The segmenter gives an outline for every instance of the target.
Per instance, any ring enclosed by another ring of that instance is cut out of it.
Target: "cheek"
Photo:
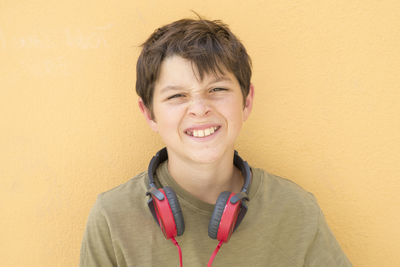
[[[160,132],[170,132],[175,129],[175,131],[179,128],[181,119],[182,118],[182,114],[181,110],[175,107],[163,107],[165,108],[161,108],[156,111],[156,116],[158,127]]]
[[[227,99],[222,103],[220,103],[220,109],[221,111],[229,121],[237,123],[239,121],[243,121],[243,103],[237,99]]]
[[[240,105],[234,105],[236,106],[228,111],[229,115],[228,116],[230,117],[227,118],[231,128],[235,135],[238,135],[243,125],[244,121],[244,113],[242,108],[242,104],[241,102],[239,103],[235,103]]]

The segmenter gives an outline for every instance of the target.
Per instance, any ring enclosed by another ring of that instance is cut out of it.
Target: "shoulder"
[[[344,254],[326,222],[323,214],[314,195],[303,188],[291,180],[269,173],[261,169],[254,169],[254,174],[259,176],[260,181],[257,192],[254,197],[250,200],[248,213],[253,213],[252,218],[254,222],[253,228],[264,230],[256,232],[259,235],[264,235],[262,240],[269,240],[271,246],[284,253],[294,263],[298,262],[303,266],[352,266]]]
[[[96,202],[95,207],[100,210],[105,214],[117,214],[123,212],[127,210],[133,210],[139,208],[137,204],[139,203],[144,204],[146,203],[147,181],[148,177],[146,172],[142,172],[126,182],[109,190],[99,194]]]
[[[260,194],[262,195],[270,200],[275,200],[280,202],[303,204],[312,206],[315,208],[319,208],[316,200],[313,194],[309,192],[293,181],[289,179],[281,177],[277,175],[272,174],[262,169],[254,168],[253,170],[255,174],[260,176],[261,181],[259,190],[263,193]]]
[[[254,173],[260,175],[260,181],[257,194],[249,201],[249,208],[248,212],[252,221],[253,228],[262,229],[257,234],[262,235],[264,240],[269,240],[268,243],[278,251],[284,252],[285,257],[289,258],[296,266],[295,262],[302,262],[309,246],[312,242],[314,238],[318,228],[320,213],[321,212],[316,200],[313,195],[291,180],[269,173],[261,169],[255,169]]]
[[[317,204],[314,195],[306,190],[302,187],[293,181],[289,179],[276,175],[262,169],[258,168],[251,168],[255,175],[259,176],[261,181],[259,186],[263,187],[258,189],[264,190],[264,193],[268,193],[271,196],[278,196],[295,200],[301,200],[312,203]]]
[[[321,210],[316,199],[313,194],[309,192],[291,180],[270,173],[261,169],[254,169],[254,174],[260,176],[260,180],[257,192],[250,201],[258,205],[261,205],[263,210],[265,211],[265,216],[270,216],[272,213],[276,220],[290,221],[292,223],[306,225],[309,230],[316,229]]]

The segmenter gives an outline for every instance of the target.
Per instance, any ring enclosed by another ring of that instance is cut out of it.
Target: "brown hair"
[[[152,112],[152,106],[154,86],[159,76],[160,68],[163,61],[167,56],[177,55],[190,60],[197,69],[200,76],[201,81],[205,74],[212,72],[215,74],[219,73],[223,74],[223,67],[234,75],[240,84],[244,100],[248,94],[250,85],[251,73],[251,60],[247,53],[245,48],[235,35],[230,31],[227,25],[218,20],[211,21],[200,18],[198,20],[190,19],[182,19],[169,24],[157,29],[142,45],[143,48],[137,62],[136,72],[137,70],[136,90],[137,94],[141,97],[145,105]]]

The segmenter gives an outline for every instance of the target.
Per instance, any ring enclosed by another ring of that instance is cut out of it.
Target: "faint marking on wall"
[[[35,33],[30,35],[22,37],[17,40],[16,46],[20,48],[43,48],[45,49],[52,48],[56,47],[56,44],[53,36],[53,39],[51,36],[39,33]]]
[[[8,42],[11,47],[18,48],[24,48],[47,49],[56,48],[64,46],[86,50],[91,49],[105,48],[109,46],[106,36],[107,32],[112,28],[112,24],[107,24],[105,25],[96,26],[89,29],[78,29],[66,28],[55,33],[51,34],[38,31],[21,36],[15,36]],[[7,48],[7,37],[4,32],[0,29],[0,48]]]
[[[62,75],[64,76],[69,74],[65,60],[65,56],[55,56],[57,57],[53,57],[39,60],[24,61],[20,63],[26,71],[31,75],[33,75],[37,77],[40,77],[52,75]]]
[[[82,49],[95,49],[108,46],[108,44],[104,34],[105,31],[112,26],[100,26],[96,27],[94,31],[87,32],[80,30],[82,29],[73,30],[68,27],[65,31],[66,44],[71,47],[74,47]]]
[[[68,61],[65,55],[65,48],[82,50],[101,49],[108,48],[109,44],[107,40],[107,33],[112,29],[112,23],[88,28],[65,28],[50,32],[43,32],[39,30],[34,30],[26,34],[20,34],[12,32],[7,33],[4,29],[0,29],[0,49],[43,50],[38,54],[34,51],[26,53],[21,53],[18,59],[21,67],[27,74],[39,77],[57,75],[67,76],[71,73],[68,67]],[[15,54],[20,52],[10,52]]]

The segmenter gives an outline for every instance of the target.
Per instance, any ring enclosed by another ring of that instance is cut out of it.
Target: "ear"
[[[142,99],[143,98],[139,98],[138,103],[139,108],[141,112],[144,116],[151,129],[156,132],[158,131],[157,123],[156,122],[152,115],[152,113],[145,105]]]
[[[246,98],[245,103],[243,114],[243,121],[246,121],[250,114],[252,109],[254,98],[254,85],[252,84],[250,84],[249,92]]]

